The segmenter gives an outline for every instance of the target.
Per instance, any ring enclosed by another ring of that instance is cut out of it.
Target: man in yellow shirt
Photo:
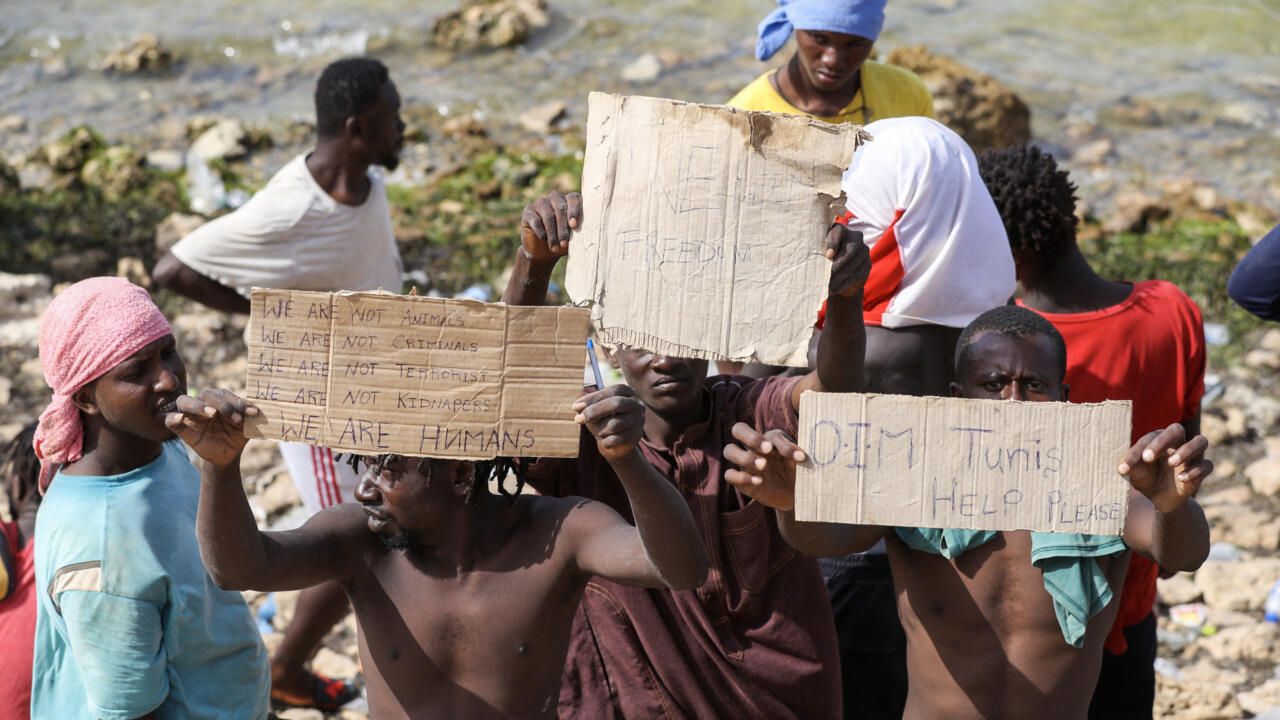
[[[894,117],[934,115],[932,97],[922,81],[910,70],[867,60],[883,26],[886,0],[779,0],[780,7],[761,22],[756,50],[759,60],[769,60],[795,33],[796,51],[785,65],[761,75],[731,99],[728,105],[746,110],[808,115],[824,122],[866,124]],[[845,717],[875,720],[902,718],[907,694],[906,639],[899,622],[894,587],[883,545],[878,545],[870,552],[819,560],[832,602],[840,654]],[[955,335],[943,328],[892,330],[877,328],[868,333],[868,373],[880,375],[878,391],[919,395],[933,389],[924,377],[909,373],[876,373],[876,369],[916,367],[903,359],[925,349],[940,357],[952,357]],[[751,376],[778,371],[767,366],[750,366],[740,371]],[[917,331],[924,334],[919,337],[903,337]]]
[[[806,115],[831,123],[849,122],[863,124],[887,118],[918,115],[934,117],[932,98],[921,80],[910,70],[867,60],[883,25],[886,0],[779,0],[780,7],[760,23],[756,54],[761,61],[770,59],[795,32],[797,49],[786,65],[761,75],[732,98],[728,104],[739,109]]]

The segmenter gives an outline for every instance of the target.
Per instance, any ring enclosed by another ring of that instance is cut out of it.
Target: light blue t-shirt
[[[127,720],[155,711],[159,719],[266,718],[269,710],[270,673],[265,648],[241,594],[218,589],[203,566],[194,532],[200,479],[181,442],[170,441],[156,460],[131,472],[106,477],[57,474],[37,516],[35,570],[39,595],[33,670],[32,715],[35,720],[92,718]]]

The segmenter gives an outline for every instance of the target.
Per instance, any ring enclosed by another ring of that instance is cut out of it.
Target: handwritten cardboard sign
[[[569,307],[525,307],[367,292],[330,293],[253,289],[251,297],[246,395],[263,413],[246,424],[247,436],[316,444],[347,452],[484,459],[496,457],[571,457],[577,455],[579,432],[571,406],[581,393],[588,312]]]
[[[832,125],[800,116],[787,116],[650,98],[591,93],[582,186],[584,209],[583,225],[571,243],[565,286],[574,302],[590,301],[594,326],[602,342],[677,356],[804,366],[816,313],[827,293],[831,264],[824,256],[823,239],[836,214],[842,174],[859,142],[870,137],[856,125]]]
[[[799,520],[910,527],[1014,530],[1119,535],[1124,530],[1129,484],[1115,470],[1130,444],[1131,403],[1114,401],[1090,405],[865,394],[807,393],[802,397],[798,438],[810,459],[796,471],[796,515]]]

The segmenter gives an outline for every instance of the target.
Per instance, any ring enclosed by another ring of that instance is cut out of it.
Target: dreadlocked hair
[[[1059,169],[1053,157],[1031,144],[987,151],[978,157],[980,174],[994,201],[1006,230],[1011,247],[1015,254],[1021,251],[1034,253],[1046,261],[1056,260],[1075,244],[1078,219],[1075,214],[1076,204],[1076,186],[1069,181],[1067,171]]]
[[[475,462],[471,485],[468,487],[464,500],[467,505],[475,505],[482,493],[479,489],[485,487],[492,480],[496,481],[500,495],[512,502],[520,495],[525,484],[525,475],[530,462],[525,458],[496,458],[492,460]],[[392,460],[401,456],[393,454],[384,454],[371,457],[348,453],[342,460],[348,463],[358,475],[362,472],[361,464],[367,470],[380,475]],[[415,470],[425,478],[429,484],[431,479],[430,464],[435,458],[423,457],[418,459]],[[506,480],[508,476],[515,476],[515,490],[508,490]]]
[[[15,511],[17,506],[22,504],[30,497],[39,497],[38,486],[40,463],[35,453],[33,441],[37,423],[32,421],[22,429],[0,452],[0,477],[4,481],[11,513]]]

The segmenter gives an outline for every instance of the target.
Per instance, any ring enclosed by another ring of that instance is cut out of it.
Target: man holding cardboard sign
[[[813,459],[782,432],[763,433],[739,424],[733,434],[746,447],[726,446],[725,457],[739,468],[726,473],[726,479],[757,501],[775,507],[780,528],[790,544],[808,554],[822,556],[860,550],[886,538],[908,642],[909,693],[906,718],[1084,717],[1098,673],[1103,644],[1117,610],[1112,595],[1124,579],[1128,549],[1153,558],[1166,568],[1194,570],[1208,553],[1208,524],[1192,496],[1213,468],[1204,455],[1209,443],[1202,435],[1187,441],[1180,425],[1146,435],[1119,458],[1117,471],[1131,485],[1122,536],[954,529],[977,526],[961,512],[952,529],[908,528],[797,521],[796,463],[813,464]],[[983,314],[966,329],[957,348],[955,397],[1059,403],[1067,399],[1065,346],[1053,326],[1029,310],[1006,305]],[[989,505],[975,498],[971,507],[985,516]],[[959,443],[948,451],[963,456],[968,447]],[[1055,512],[1038,523],[1062,522]],[[1026,527],[1023,518],[1004,527]],[[999,501],[988,509],[999,516]],[[1035,462],[1028,453],[1018,463]],[[1011,457],[997,451],[995,461]],[[981,463],[991,465],[984,451]]]
[[[806,243],[830,262],[827,329],[818,348],[817,370],[803,377],[758,379],[722,376],[707,378],[707,362],[631,349],[619,349],[612,357],[645,406],[644,435],[638,446],[646,461],[680,491],[693,514],[711,567],[707,582],[690,591],[640,590],[601,579],[590,583],[576,622],[560,698],[561,717],[840,718],[839,660],[831,611],[816,562],[795,552],[781,537],[771,513],[722,480],[722,451],[734,423],[795,429],[800,396],[805,390],[853,391],[861,385],[865,337],[861,318],[862,288],[871,261],[859,233],[836,224],[828,229],[821,246],[816,236]],[[504,300],[513,305],[543,304],[555,263],[568,253],[573,232],[582,222],[582,197],[553,193],[524,211],[521,245]],[[546,495],[586,495],[627,514],[624,489],[585,434],[577,460],[543,459],[529,469],[529,482]],[[676,320],[680,311],[669,306],[636,310],[665,313]]]
[[[488,492],[489,477],[505,478],[508,464],[394,455],[358,456],[353,465],[368,467],[355,493],[359,502],[328,507],[295,531],[262,533],[257,528],[242,487],[239,467],[246,421],[259,414],[256,407],[226,391],[206,391],[197,399],[183,395],[165,423],[203,459],[197,529],[201,551],[211,576],[224,589],[293,590],[328,581],[338,581],[350,599],[359,623],[361,660],[367,676],[371,716],[381,718],[459,717],[471,718],[524,717],[553,718],[573,619],[589,578],[595,576],[626,585],[689,589],[703,582],[707,566],[694,522],[678,493],[646,463],[638,449],[645,409],[629,387],[614,386],[581,398],[574,406],[578,421],[594,439],[593,448],[621,480],[635,527],[605,505],[580,498],[554,499],[521,494],[502,499]]]

